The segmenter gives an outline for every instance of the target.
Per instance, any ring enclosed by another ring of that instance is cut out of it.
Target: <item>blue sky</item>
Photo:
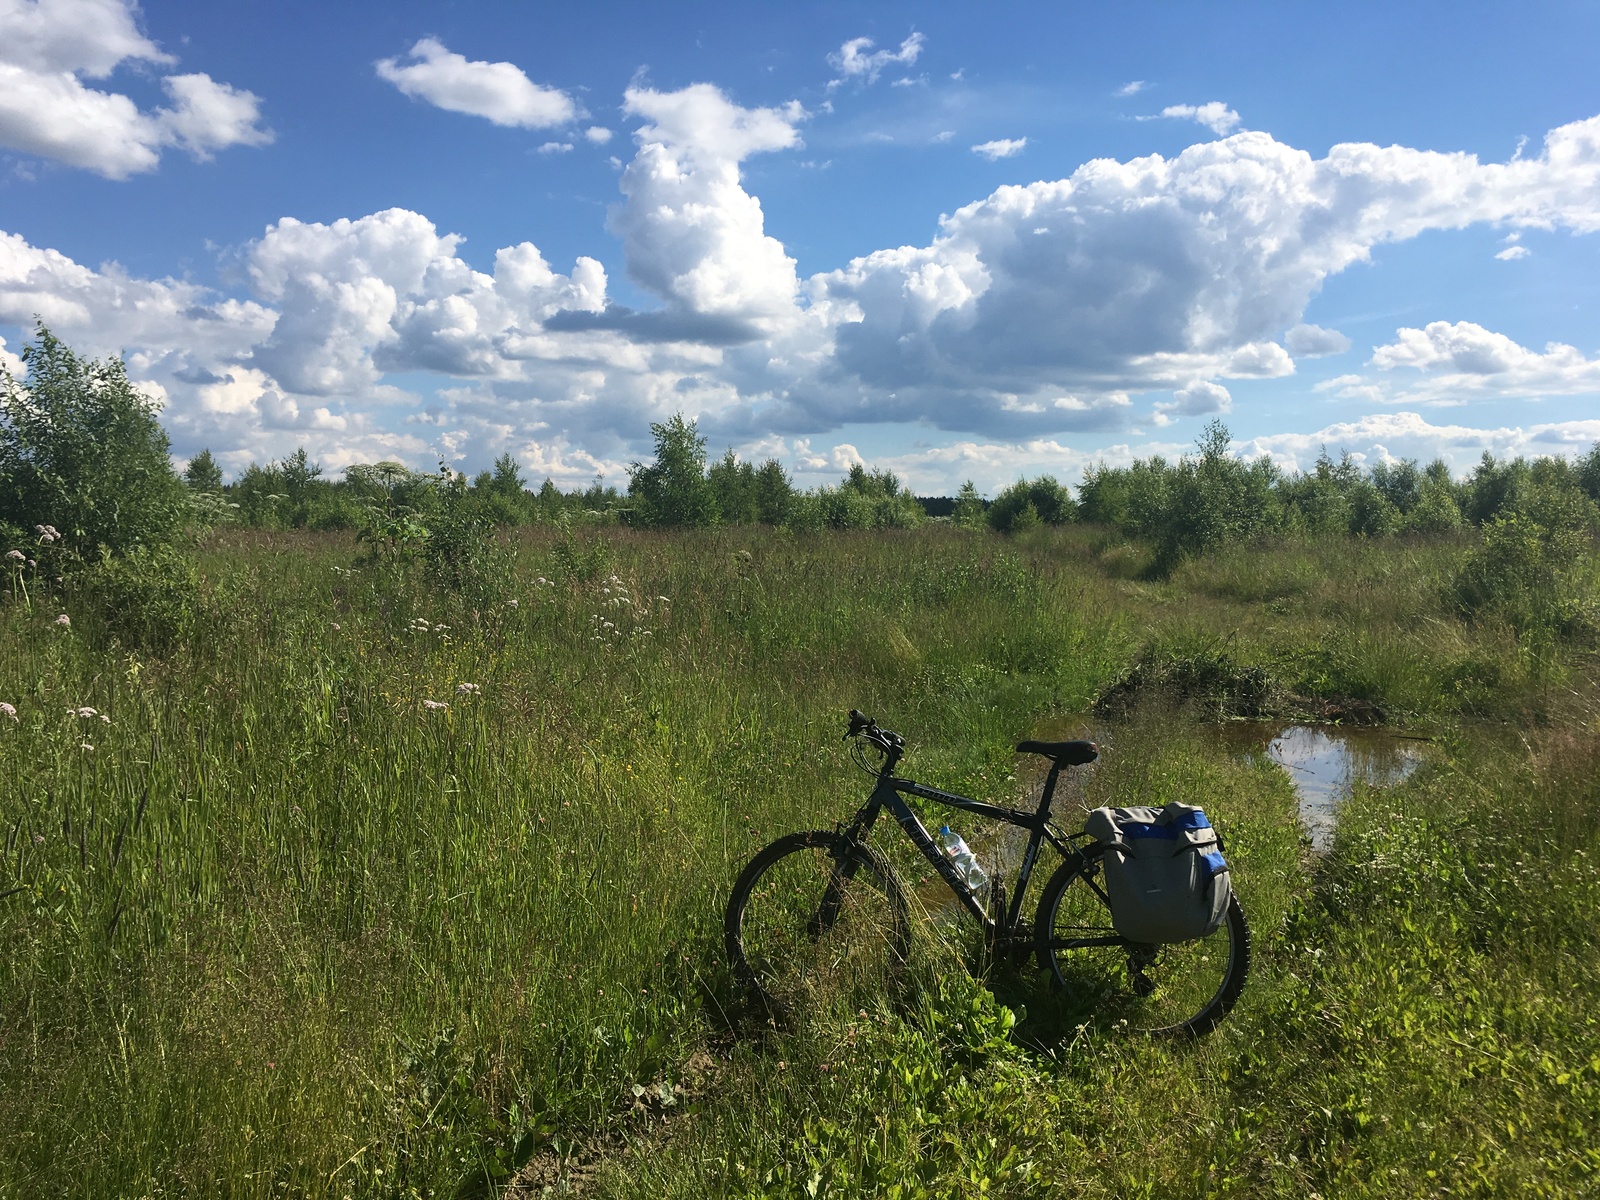
[[[329,468],[386,458],[476,471],[509,450],[531,478],[577,487],[649,454],[649,424],[679,411],[697,418],[714,451],[780,459],[803,484],[832,480],[855,460],[894,469],[924,493],[952,492],[967,477],[991,494],[1022,474],[1076,480],[1085,464],[1183,450],[1212,416],[1227,420],[1241,451],[1307,468],[1321,448],[1375,459],[1443,456],[1462,472],[1483,453],[1579,453],[1600,437],[1600,5],[1582,4],[851,5],[129,4],[122,0],[0,0],[0,334],[11,369],[36,313],[80,349],[126,356],[132,376],[159,398],[178,460],[208,446],[231,471],[305,447]]]

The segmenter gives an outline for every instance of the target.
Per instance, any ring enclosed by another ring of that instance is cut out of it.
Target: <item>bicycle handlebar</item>
[[[852,708],[849,712],[849,727],[843,739],[862,738],[883,752],[898,757],[905,744],[903,736],[889,730],[881,729],[872,718]]]

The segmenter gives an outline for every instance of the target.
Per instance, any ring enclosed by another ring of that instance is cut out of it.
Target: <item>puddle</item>
[[[1426,758],[1432,749],[1429,740],[1379,727],[1286,724],[1281,722],[1233,721],[1217,727],[1226,745],[1237,754],[1261,753],[1287,772],[1298,794],[1300,819],[1316,851],[1326,851],[1331,843],[1339,809],[1357,784],[1391,787],[1407,778]],[[987,872],[1000,871],[1010,883],[1028,837],[1025,830],[931,806],[925,813],[935,836],[940,820],[947,820],[969,843]],[[1047,767],[1044,758],[1018,756],[1013,795],[997,801],[1016,807],[1035,807]],[[1114,727],[1076,717],[1050,723],[1034,735],[1042,740],[1086,738],[1114,744]],[[953,913],[963,911],[940,879],[927,870],[912,889],[927,911]],[[1079,784],[1074,772],[1063,772],[1056,811],[1067,813]],[[1055,865],[1047,859],[1040,863],[1047,872]]]
[[[1261,753],[1288,772],[1298,795],[1301,821],[1318,852],[1329,849],[1339,808],[1358,783],[1373,786],[1392,786],[1404,780],[1424,761],[1431,747],[1427,740],[1379,728],[1299,725],[1236,721],[1222,728],[1224,740],[1238,751]]]

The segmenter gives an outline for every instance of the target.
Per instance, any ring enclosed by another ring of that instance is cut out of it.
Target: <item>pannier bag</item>
[[[1089,812],[1085,828],[1105,850],[1101,860],[1115,931],[1132,942],[1164,944],[1198,939],[1214,932],[1224,920],[1231,895],[1231,884],[1219,837],[1200,808],[1175,802],[1162,807],[1097,808]]]

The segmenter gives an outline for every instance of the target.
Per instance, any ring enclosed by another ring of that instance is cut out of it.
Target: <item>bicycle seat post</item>
[[[1048,819],[1061,768],[1060,762],[1053,761],[1043,787],[1038,811],[1039,817]]]

